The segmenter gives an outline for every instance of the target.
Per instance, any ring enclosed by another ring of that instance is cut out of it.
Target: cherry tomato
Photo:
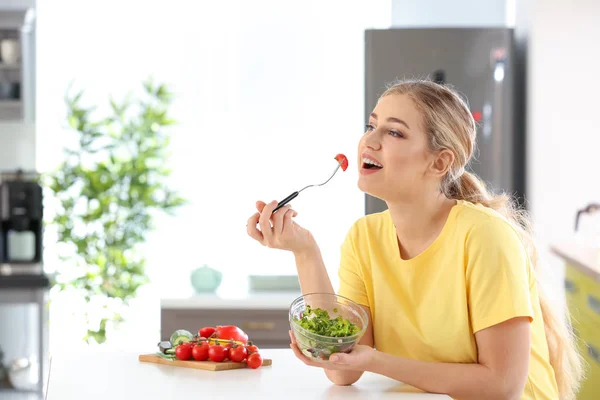
[[[247,357],[248,353],[245,346],[236,346],[232,347],[229,351],[229,358],[231,361],[238,362],[242,362]]]
[[[216,362],[222,362],[226,357],[226,351],[224,346],[217,345],[213,345],[209,347],[208,355],[210,360]]]
[[[246,333],[237,326],[217,326],[215,333],[216,337],[222,340],[233,340],[242,343],[246,344],[248,341],[248,337]]]
[[[246,347],[247,353],[250,354],[254,353],[258,353],[259,351],[258,347],[255,345],[249,345],[247,346]]]
[[[210,346],[207,342],[203,342],[202,344],[195,345],[192,350],[192,355],[195,360],[200,361],[205,361],[208,359],[209,355],[209,350]]]
[[[213,327],[202,327],[198,332],[199,336],[201,337],[208,338],[214,333],[216,329]]]
[[[230,358],[230,351],[234,345],[233,343],[226,343],[228,344],[224,345],[225,349],[225,352],[226,358]]]
[[[189,343],[182,343],[176,347],[175,353],[176,357],[180,360],[190,360],[192,356],[192,345]]]
[[[247,364],[250,368],[255,369],[260,368],[258,367],[262,366],[263,360],[260,354],[258,353],[254,353],[250,355],[249,355],[247,359]]]

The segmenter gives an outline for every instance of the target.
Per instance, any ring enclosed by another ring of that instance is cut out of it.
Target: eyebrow
[[[409,125],[404,121],[400,119],[393,117],[388,117],[387,120],[389,122],[394,122],[402,124],[408,129],[410,129]],[[375,119],[379,118],[378,117],[375,113],[372,113],[369,115]]]

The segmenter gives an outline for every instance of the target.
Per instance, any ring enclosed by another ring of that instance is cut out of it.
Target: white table
[[[170,399],[203,398],[210,394],[214,398],[273,399],[412,399],[420,400],[451,399],[447,396],[424,393],[414,388],[379,375],[367,373],[354,385],[343,387],[332,384],[326,377],[322,369],[306,366],[296,359],[290,349],[266,349],[261,351],[263,357],[273,359],[273,365],[255,370],[243,369],[217,372],[166,366],[139,362],[136,354],[108,352],[73,353],[58,353],[53,355],[48,390],[48,400],[73,400]]]
[[[195,294],[191,296],[173,297],[161,298],[161,309],[175,309],[177,310],[188,309],[262,309],[289,310],[290,304],[302,293],[298,291],[249,292],[235,293],[235,298],[233,293],[213,294]]]

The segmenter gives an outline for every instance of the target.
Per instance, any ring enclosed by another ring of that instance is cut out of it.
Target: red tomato
[[[232,340],[240,342],[246,344],[248,341],[248,337],[246,333],[237,326],[217,326],[215,333],[216,337],[222,340]]]
[[[246,347],[247,353],[250,354],[254,353],[258,353],[259,351],[258,347],[255,345],[249,345],[247,346]]]
[[[258,353],[254,353],[250,355],[249,355],[247,359],[247,364],[250,368],[255,369],[260,368],[258,367],[262,366],[263,360],[260,354]]]
[[[235,346],[229,350],[229,358],[231,361],[238,362],[242,362],[247,357],[248,353],[245,346]]]
[[[200,361],[205,361],[208,359],[209,355],[209,351],[210,345],[206,342],[201,343],[203,344],[199,344],[193,347],[192,351],[192,355],[195,360]]]
[[[230,358],[230,352],[231,348],[235,345],[232,343],[226,343],[228,344],[224,345],[225,349],[225,352],[226,358]]]
[[[213,327],[204,327],[200,329],[198,333],[200,337],[208,338],[214,333],[216,329]]]
[[[344,171],[347,169],[348,165],[348,160],[346,156],[342,154],[337,154],[335,157],[335,158],[341,166],[342,170]]]
[[[216,362],[222,362],[226,357],[226,352],[225,347],[218,345],[213,345],[209,347],[208,355],[210,360]]]
[[[176,348],[175,354],[177,359],[184,360],[190,360],[192,357],[192,345],[189,343],[183,343],[179,345]]]

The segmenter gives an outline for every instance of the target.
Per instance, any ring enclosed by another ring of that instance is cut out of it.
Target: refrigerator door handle
[[[484,123],[483,132],[485,140],[491,140],[492,156],[492,160],[490,160],[492,167],[493,185],[502,185],[502,174],[503,138],[501,137],[502,127],[502,116],[504,113],[502,100],[506,65],[504,51],[499,51],[493,54],[492,65],[492,75],[490,103],[484,104],[483,115]]]

